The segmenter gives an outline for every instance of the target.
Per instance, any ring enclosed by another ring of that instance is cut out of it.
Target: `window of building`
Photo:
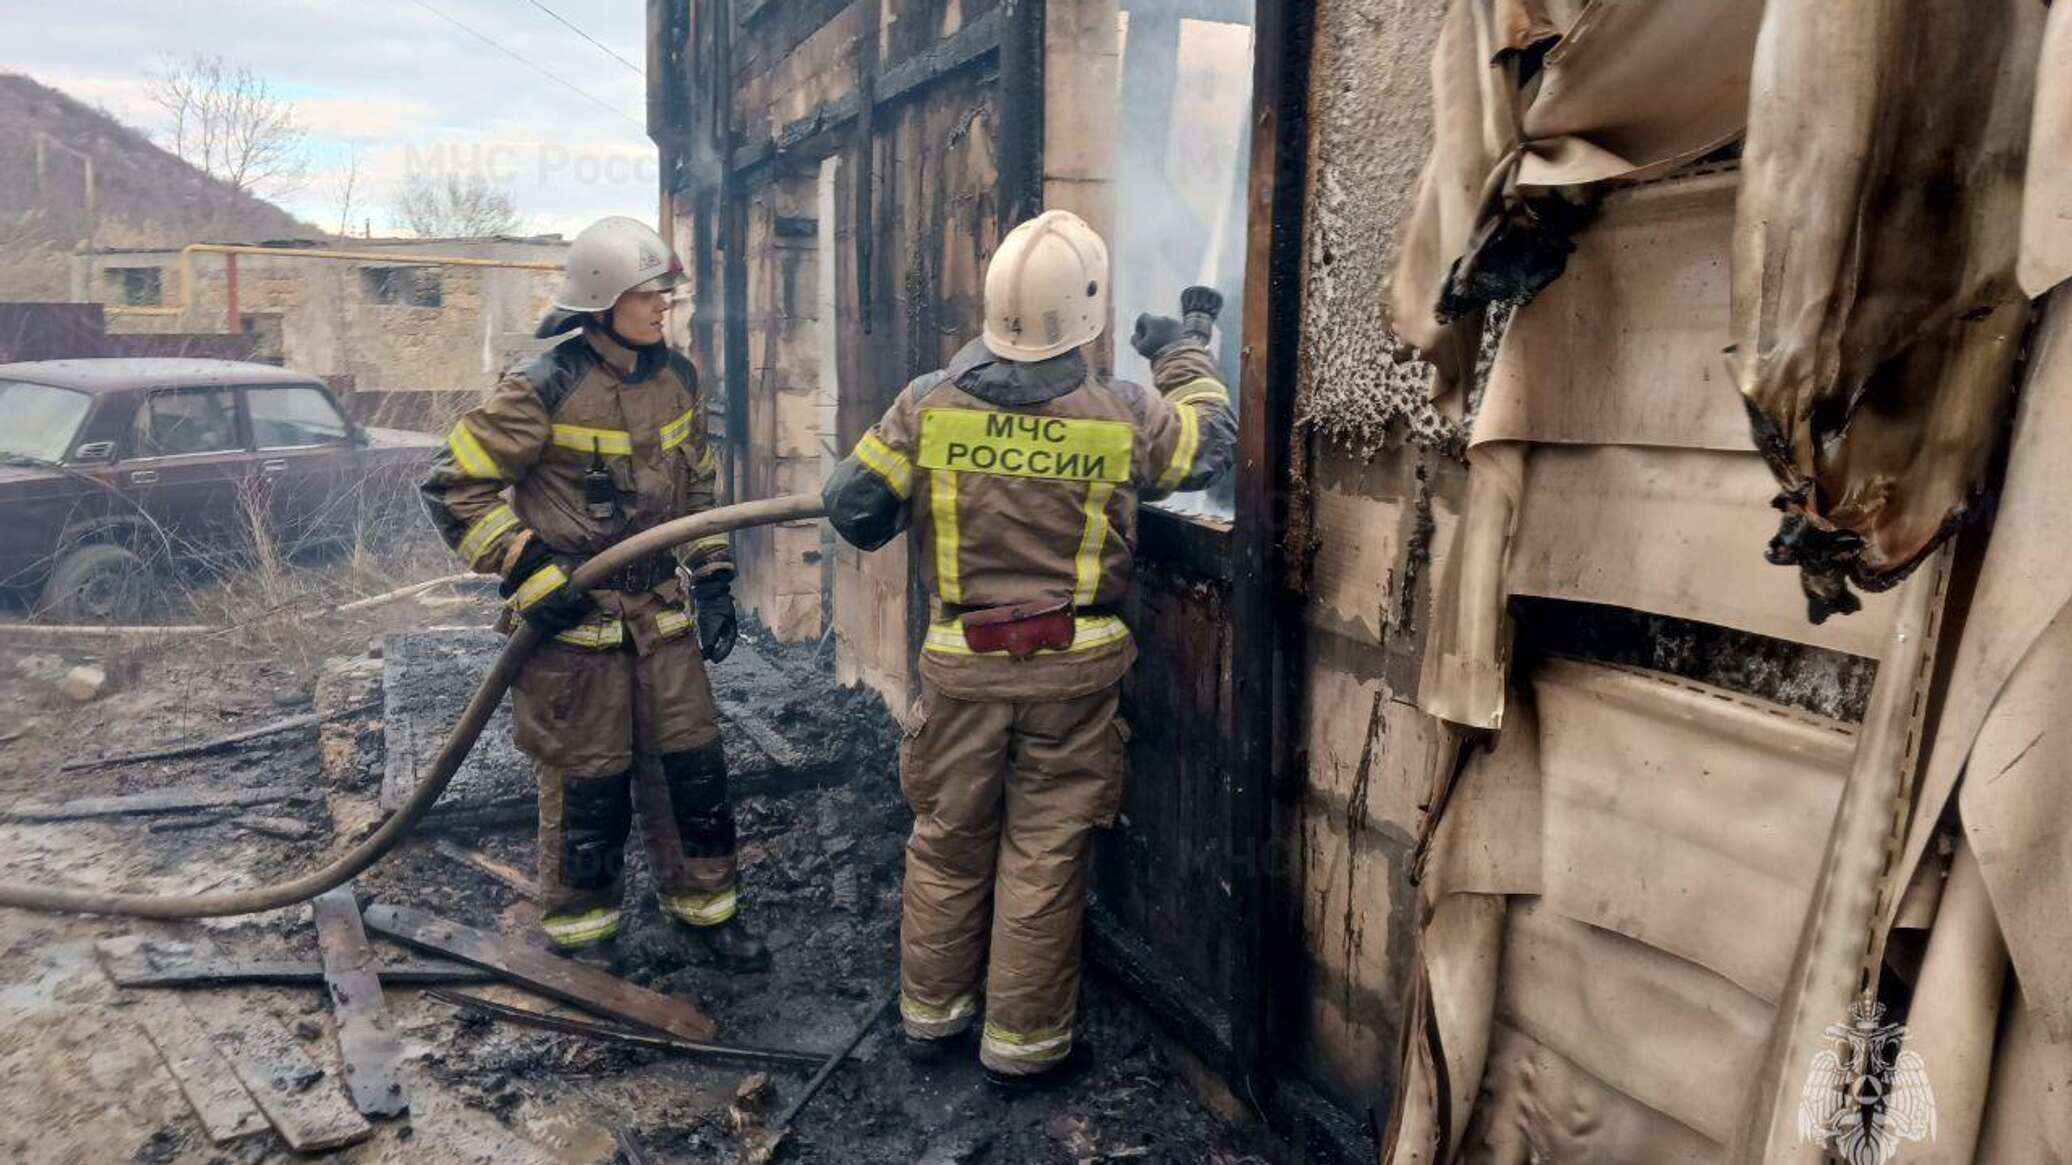
[[[367,267],[359,269],[366,295],[374,303],[437,309],[443,302],[441,272],[436,268],[417,266],[403,267]]]
[[[112,298],[124,306],[160,306],[162,302],[162,269],[157,267],[114,267],[105,269],[104,276]]]
[[[239,450],[234,392],[227,388],[200,388],[153,393],[139,408],[132,428],[131,455],[138,457],[174,456]]]
[[[342,442],[349,433],[346,422],[328,396],[316,388],[299,386],[247,388],[246,397],[256,447],[261,450],[312,446]]]

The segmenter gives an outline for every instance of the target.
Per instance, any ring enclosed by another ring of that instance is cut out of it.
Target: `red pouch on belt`
[[[971,651],[983,653],[1004,651],[1017,660],[1027,660],[1041,650],[1068,650],[1074,642],[1075,621],[1069,601],[1061,601],[1047,605],[1029,604],[984,609],[965,615],[962,620],[963,636]]]

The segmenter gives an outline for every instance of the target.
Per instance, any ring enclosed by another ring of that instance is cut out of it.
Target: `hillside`
[[[239,196],[109,115],[23,75],[0,73],[0,300],[64,299],[67,294],[67,255],[81,242],[125,246],[167,246],[202,240],[232,242],[315,236],[323,233],[264,200]],[[86,210],[84,167],[78,153],[93,158],[96,208],[90,222]],[[39,135],[78,154],[47,147],[44,176],[37,174],[36,145]]]

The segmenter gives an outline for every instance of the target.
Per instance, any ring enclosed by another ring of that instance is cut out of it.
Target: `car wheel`
[[[126,548],[113,544],[97,543],[79,547],[64,554],[47,580],[36,609],[39,616],[56,622],[115,623],[136,619],[143,606],[147,569],[141,559]]]

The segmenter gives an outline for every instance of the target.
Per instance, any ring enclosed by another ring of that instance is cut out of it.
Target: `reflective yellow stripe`
[[[584,453],[594,452],[604,455],[630,456],[633,450],[631,434],[626,431],[591,428],[571,425],[555,424],[552,428],[553,445]]]
[[[520,611],[526,610],[568,582],[568,577],[558,565],[550,562],[528,577],[512,597],[511,604]]]
[[[1128,422],[966,409],[935,408],[923,410],[917,463],[923,468],[1053,480],[1123,482],[1129,479],[1135,430]]]
[[[1116,488],[1113,483],[1093,482],[1088,485],[1084,506],[1085,518],[1082,540],[1075,562],[1076,583],[1074,601],[1077,606],[1089,606],[1093,604],[1100,585],[1102,570],[1102,555],[1111,526],[1105,509]]]
[[[457,422],[449,433],[448,447],[456,463],[472,478],[501,481],[505,479],[494,459],[489,455],[476,437],[464,422]]]
[[[1168,402],[1176,407],[1185,407],[1203,401],[1212,400],[1228,406],[1229,400],[1227,388],[1220,382],[1208,377],[1198,377],[1179,386],[1167,397]]]
[[[677,896],[660,895],[660,904],[665,912],[685,922],[699,926],[713,926],[729,921],[738,913],[739,889],[731,886],[726,889],[706,894],[694,893]]]
[[[1126,624],[1117,616],[1082,616],[1075,617],[1074,643],[1062,655],[1087,651],[1127,639],[1130,633]],[[961,620],[949,620],[932,624],[925,639],[925,650],[939,654],[976,655],[965,640]],[[1039,655],[1061,654],[1046,648]],[[998,657],[1005,652],[984,653]]]
[[[912,486],[912,466],[910,460],[872,433],[867,432],[858,443],[854,452],[859,461],[878,475],[901,501],[910,497]]]
[[[689,545],[686,552],[691,555],[725,552],[730,551],[730,542],[727,534],[715,534],[696,540]]]
[[[708,479],[716,477],[719,469],[719,462],[712,449],[708,446],[704,451],[694,471],[694,476],[699,479]]]
[[[941,1038],[953,1035],[967,1027],[976,1013],[976,997],[970,994],[958,996],[946,1006],[938,1007],[921,1002],[902,991],[900,1002],[902,1018],[910,1029],[916,1029],[924,1038]]]
[[[519,525],[519,521],[509,504],[499,503],[469,527],[458,548],[459,556],[471,566],[479,569],[483,555],[495,541]]]
[[[616,617],[608,616],[597,618],[556,634],[555,641],[573,646],[592,649],[617,647],[625,642],[625,631],[623,621]]]
[[[657,636],[664,639],[670,638],[687,630],[690,625],[690,616],[683,610],[672,608],[658,612],[654,619]]]
[[[982,1035],[984,1050],[996,1057],[1012,1059],[1030,1063],[1045,1063],[1064,1058],[1070,1052],[1073,1031],[1068,1027],[1030,1034],[1015,1033],[988,1021],[984,1026]]]
[[[661,447],[666,450],[672,449],[683,444],[692,434],[692,427],[696,417],[695,407],[661,428]]]
[[[971,994],[959,995],[947,1005],[939,1007],[925,1003],[902,991],[901,996],[901,1010],[903,1018],[919,1020],[925,1022],[940,1022],[968,1016],[975,1011],[975,996]]]
[[[1165,492],[1177,489],[1193,469],[1199,444],[1199,415],[1191,408],[1180,408],[1178,412],[1180,434],[1171,461],[1159,480],[1157,488]]]
[[[944,602],[962,603],[963,593],[959,564],[960,540],[957,507],[957,474],[937,469],[930,474],[931,508],[933,518],[938,591]]]
[[[620,910],[600,908],[579,915],[542,918],[541,927],[556,946],[577,946],[600,940],[616,933],[620,925]]]

